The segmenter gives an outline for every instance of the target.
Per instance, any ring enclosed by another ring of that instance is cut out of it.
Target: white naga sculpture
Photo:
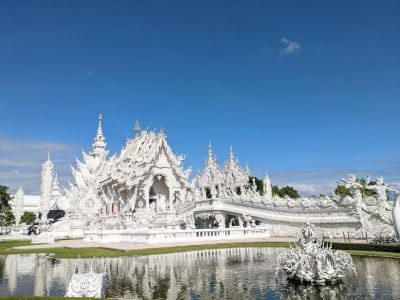
[[[356,272],[351,256],[347,253],[340,250],[333,252],[329,243],[324,243],[321,237],[314,234],[310,223],[308,219],[301,229],[301,233],[298,238],[301,247],[291,247],[289,251],[285,251],[279,254],[277,260],[277,271],[281,271],[285,272],[289,279],[300,282],[321,285],[328,283],[336,283],[342,280],[346,271],[351,271]]]

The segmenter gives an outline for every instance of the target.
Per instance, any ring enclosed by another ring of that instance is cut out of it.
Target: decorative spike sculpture
[[[303,283],[307,283],[321,285],[328,283],[336,283],[342,280],[346,271],[353,271],[356,275],[356,270],[353,264],[351,256],[347,253],[339,250],[334,252],[329,248],[324,246],[325,244],[320,236],[315,235],[310,223],[307,219],[300,232],[299,241],[301,248],[291,248],[289,252],[286,251],[279,254],[277,260],[277,272],[281,271],[285,272],[289,280],[297,281]]]

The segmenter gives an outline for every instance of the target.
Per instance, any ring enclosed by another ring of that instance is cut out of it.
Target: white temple
[[[383,179],[378,178],[375,184],[366,183],[366,187],[375,190],[375,196],[364,197],[361,192],[362,187],[353,174],[342,183],[351,190],[351,196],[324,196],[318,199],[302,197],[298,199],[281,198],[273,194],[270,178],[266,175],[264,179],[264,193],[260,193],[255,182],[249,180],[251,172],[249,168],[240,166],[231,146],[228,159],[221,168],[214,154],[210,143],[204,169],[192,181],[188,180],[191,170],[183,168],[184,155],[175,155],[167,142],[167,136],[163,129],[159,132],[140,129],[136,121],[134,137],[127,140],[120,153],[109,157],[103,132],[102,119],[100,114],[97,132],[90,153],[83,152],[83,161],[77,160],[77,167],[72,169],[74,180],[66,194],[68,205],[63,205],[68,215],[59,224],[55,224],[53,232],[70,236],[74,233],[85,237],[87,241],[107,242],[112,241],[125,241],[154,243],[187,240],[234,239],[246,237],[294,236],[303,223],[308,220],[315,225],[318,233],[331,238],[364,238],[367,233],[371,237],[381,234],[395,235],[392,215],[393,201],[388,201],[387,192],[394,191],[383,183]],[[62,198],[50,156],[43,166],[40,210],[44,214]]]

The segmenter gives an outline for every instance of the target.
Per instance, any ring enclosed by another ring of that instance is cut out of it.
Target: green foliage
[[[361,190],[362,195],[367,197],[375,195],[376,193],[374,190],[365,188],[366,182],[367,181],[363,178],[357,178],[356,181],[362,185]],[[336,195],[344,197],[347,196],[351,196],[351,191],[343,185],[339,185],[335,188],[334,192]],[[370,185],[375,185],[376,183],[377,182],[373,181],[368,184]]]
[[[24,213],[21,217],[21,222],[26,224],[29,225],[33,224],[36,218],[36,215],[32,212],[24,212]]]
[[[57,258],[75,258],[79,257],[83,258],[104,257],[137,256],[135,255],[146,255],[165,254],[170,253],[192,251],[210,249],[237,248],[240,247],[288,247],[290,243],[286,242],[235,242],[237,243],[230,242],[226,242],[213,244],[191,245],[175,247],[155,248],[128,250],[122,250],[103,248],[44,248],[22,249],[12,249],[12,247],[25,246],[29,245],[30,241],[4,241],[0,243],[0,254],[44,253],[54,253]]]
[[[12,212],[11,208],[9,204],[9,200],[11,200],[11,196],[8,192],[8,187],[4,185],[0,185],[0,226],[2,227],[6,227],[6,231],[7,231],[7,227],[15,223],[15,217]]]
[[[9,200],[11,200],[11,197],[9,193],[8,192],[9,187],[8,187],[4,185],[0,185],[0,207],[4,206],[9,207]]]
[[[0,209],[0,226],[2,226],[6,227],[11,225],[15,223],[15,217],[13,214],[10,206],[2,206]]]
[[[255,182],[257,186],[257,191],[259,191],[260,195],[264,195],[264,184],[263,180],[260,179],[256,177],[250,177],[249,178],[249,183],[252,184],[253,182],[253,178],[254,178]]]
[[[274,185],[273,187],[272,185],[272,193],[274,196],[276,195],[280,197],[283,197],[288,196],[289,198],[296,199],[300,198],[300,196],[297,190],[290,186],[287,186],[280,188],[278,186]]]
[[[335,188],[334,193],[337,195],[343,197],[347,196],[351,196],[351,192],[350,189],[347,188],[343,185],[339,185]]]

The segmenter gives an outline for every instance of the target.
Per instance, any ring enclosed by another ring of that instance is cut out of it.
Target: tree
[[[36,219],[36,215],[32,212],[28,212],[26,211],[21,217],[21,222],[26,224],[29,225],[33,224]]]
[[[5,206],[3,205],[0,209],[0,227],[5,227],[5,231],[8,232],[8,227],[15,223],[15,217],[13,214],[10,206]]]
[[[11,200],[11,197],[9,193],[8,192],[9,187],[8,187],[4,185],[0,185],[0,207],[4,206],[9,207],[9,200]]]
[[[252,184],[253,182],[253,178],[254,178],[257,188],[257,192],[258,190],[261,196],[264,195],[264,184],[263,180],[260,179],[256,177],[249,177],[249,183]]]
[[[363,178],[357,178],[356,181],[362,185],[361,189],[360,189],[363,196],[367,197],[375,195],[376,193],[374,190],[365,188],[366,182],[367,181]],[[335,194],[342,197],[349,196],[351,196],[352,195],[350,189],[346,188],[344,185],[337,185],[337,186],[334,191]],[[370,185],[374,185],[377,183],[374,181],[372,181],[368,184]]]
[[[276,195],[283,198],[283,197],[288,196],[289,198],[296,199],[300,198],[300,196],[297,190],[290,186],[287,186],[280,188],[278,186],[274,185],[273,187],[272,185],[272,193],[274,196]]]
[[[0,227],[5,227],[7,232],[7,227],[15,223],[15,217],[12,212],[12,210],[9,204],[9,200],[11,200],[11,196],[8,192],[8,187],[4,185],[0,185]]]
[[[339,185],[335,188],[334,193],[337,195],[343,197],[347,196],[351,196],[351,192],[350,189],[347,188],[343,185]]]

